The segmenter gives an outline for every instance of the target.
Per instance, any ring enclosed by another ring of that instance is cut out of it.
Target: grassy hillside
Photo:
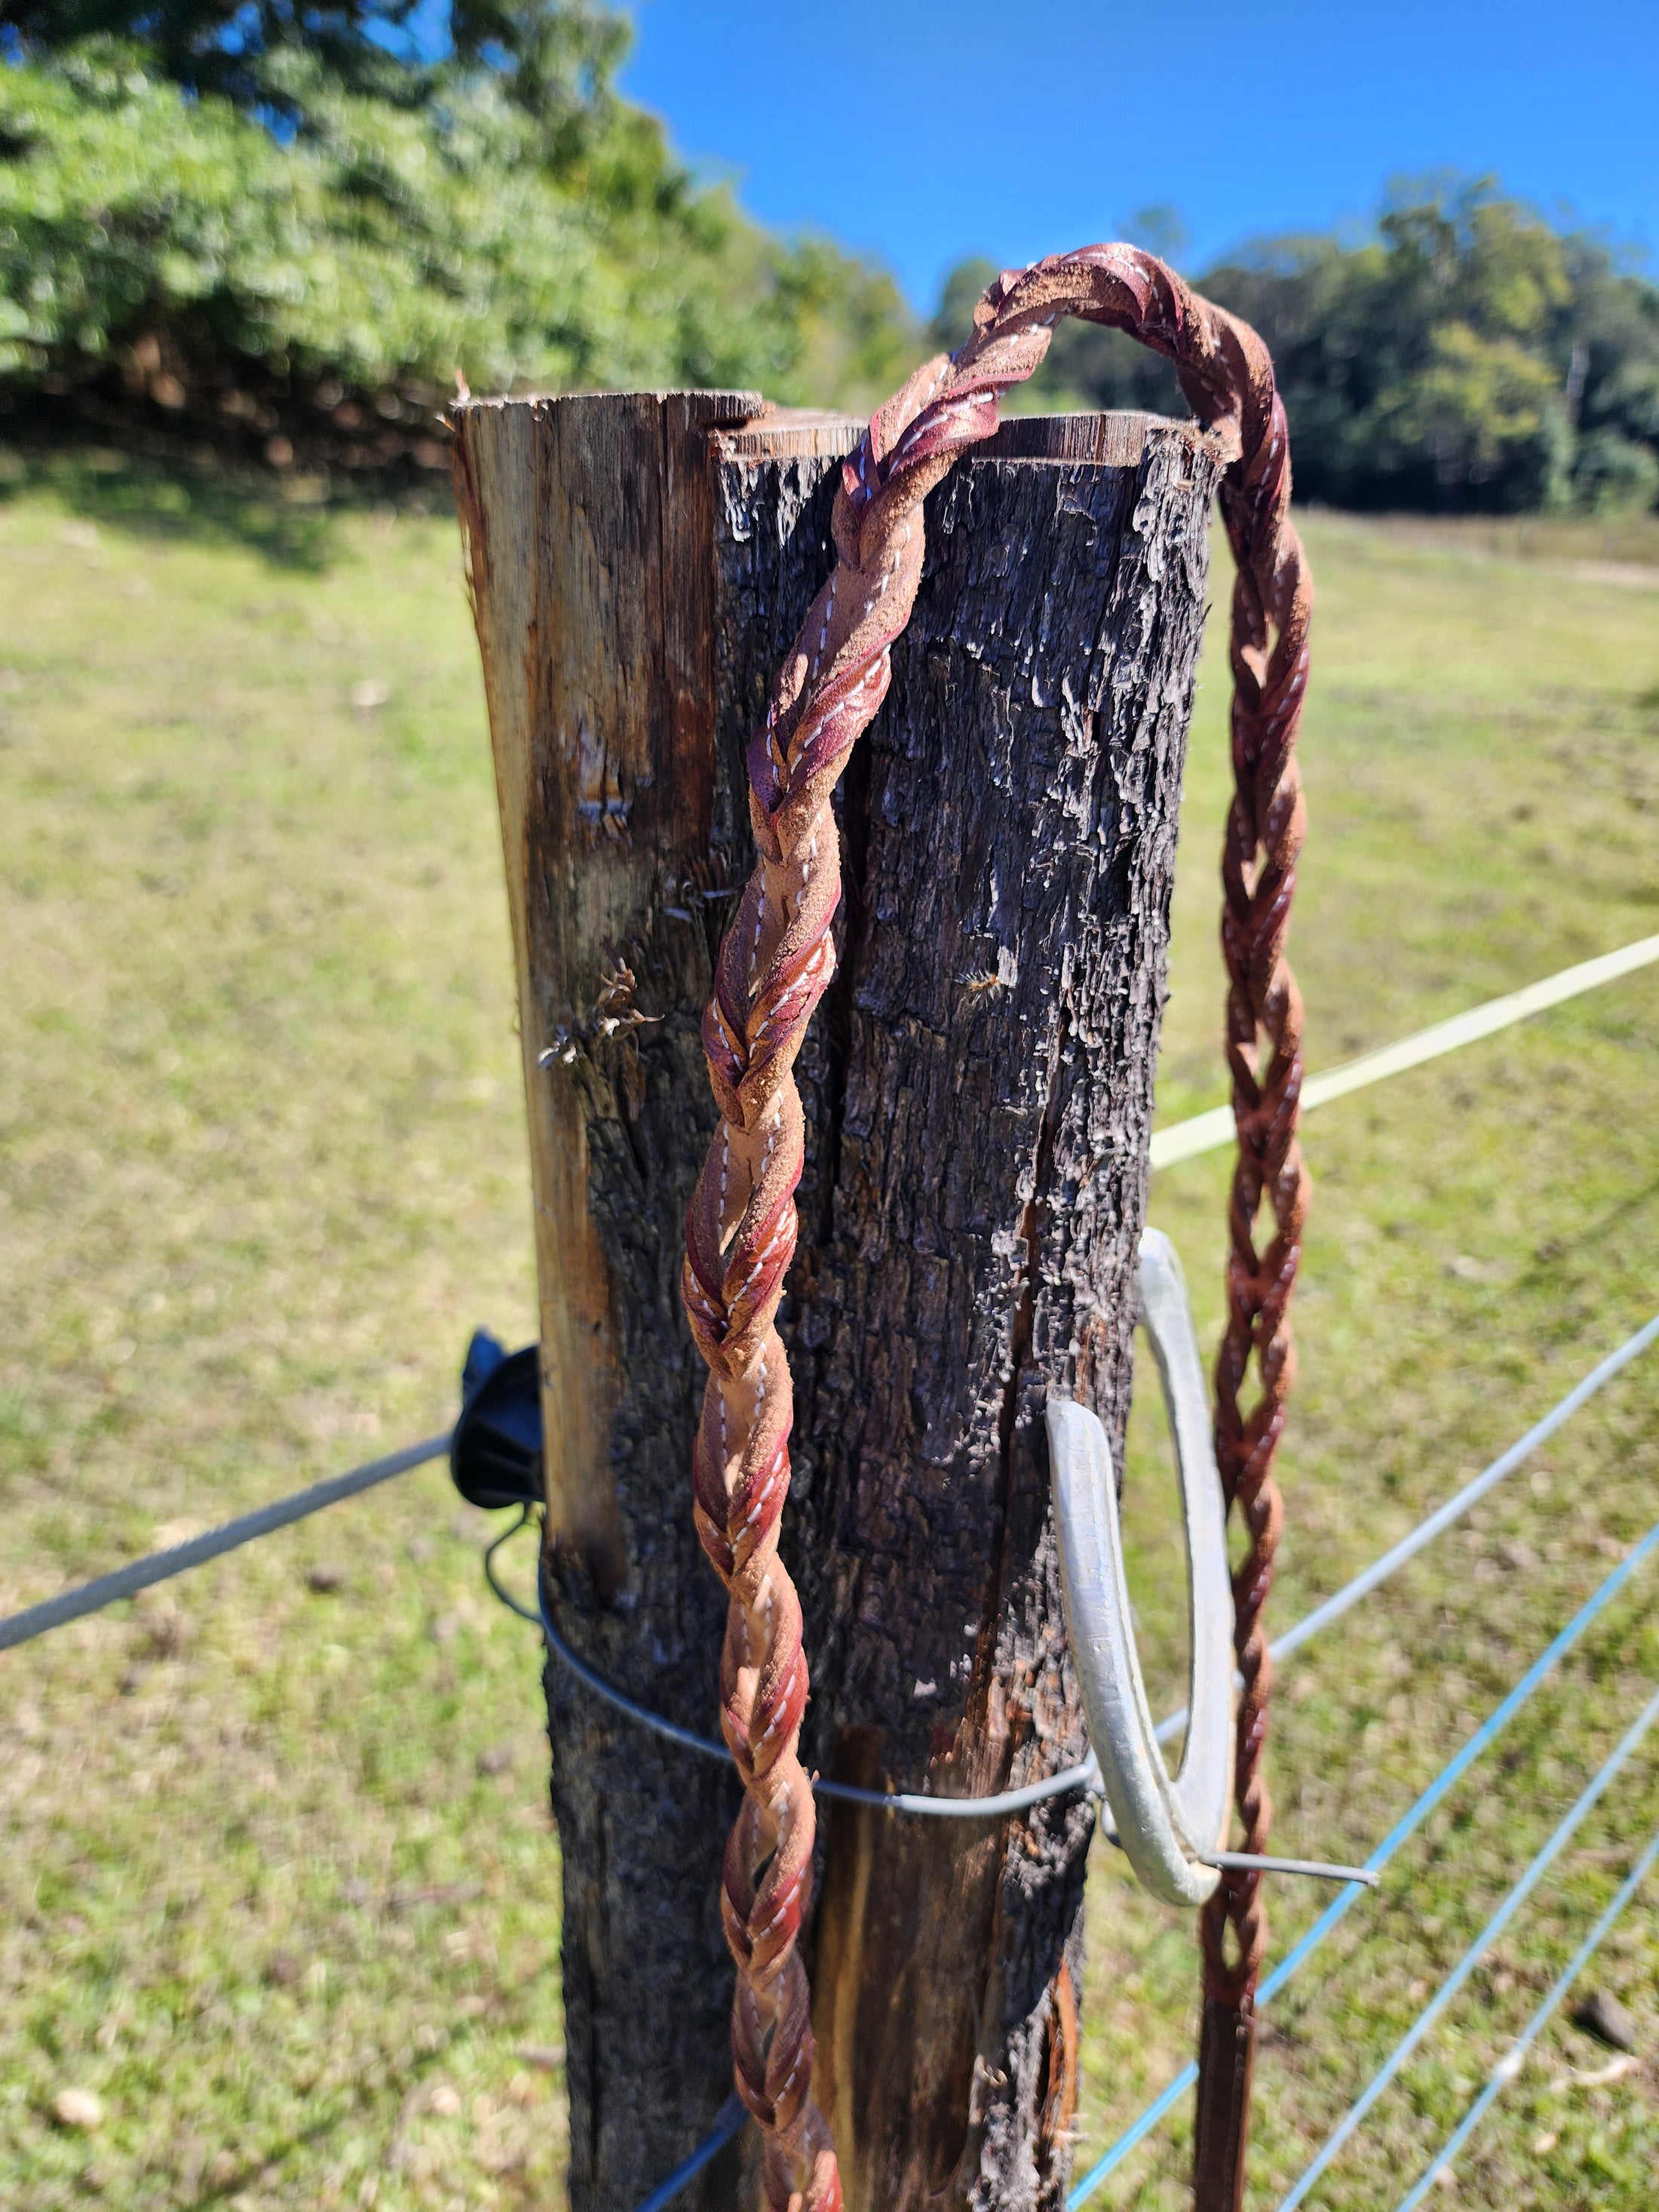
[[[339,520],[307,570],[246,546],[109,522],[32,491],[0,512],[0,888],[9,985],[0,1013],[0,1611],[447,1421],[465,1335],[477,1320],[518,1340],[533,1326],[526,1177],[494,799],[452,526],[416,518]],[[481,1528],[433,1468],[0,1662],[0,2202],[52,2207],[546,2206],[562,2165],[556,1848],[545,1813],[535,1638],[487,1600],[476,1566]],[[1294,939],[1316,1066],[1659,926],[1659,536],[1410,531],[1314,516],[1318,671],[1304,744],[1313,824]],[[1291,1520],[1275,1619],[1286,1623],[1503,1445],[1659,1303],[1659,976],[1650,972],[1317,1117],[1308,1137],[1317,1197],[1300,1309],[1304,1376],[1285,1471]],[[1287,1672],[1271,1765],[1285,1847],[1361,1855],[1659,1507],[1659,1357],[1613,1387],[1479,1519]],[[1261,2187],[1287,2179],[1535,1845],[1659,1670],[1649,1576],[1276,2011],[1261,2074]],[[1659,1818],[1659,1765],[1641,1759],[1318,2202],[1385,2212]],[[1606,2054],[1564,2026],[1480,2137],[1461,2183],[1466,2203],[1645,2208],[1659,2143],[1654,2073],[1577,2086]],[[1091,1891],[1091,2020],[1079,2158],[1101,2147],[1188,2051],[1195,1977],[1191,1926],[1146,1905],[1103,1851]],[[1219,1098],[1214,863],[1224,795],[1224,665],[1212,642],[1194,735],[1162,1099],[1170,1117]],[[1178,1618],[1156,1420],[1139,1409],[1129,1488],[1146,1642],[1167,1695]],[[1216,1327],[1224,1164],[1214,1158],[1160,1176],[1152,1213],[1180,1242],[1206,1334]],[[1599,1971],[1659,2044],[1652,1905],[1628,1916]],[[1176,2125],[1109,2185],[1106,2204],[1178,2204],[1186,2139]],[[102,2100],[102,2125],[77,2131],[52,2115],[68,2087]],[[1318,1901],[1279,1885],[1275,1949]]]

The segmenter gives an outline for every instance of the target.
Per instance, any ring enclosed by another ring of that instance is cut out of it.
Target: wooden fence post
[[[1051,1382],[1087,1399],[1121,1443],[1182,755],[1202,615],[1215,450],[1194,426],[1120,415],[1014,421],[957,468],[927,502],[928,562],[886,705],[853,759],[840,799],[846,870],[838,976],[798,1066],[809,1127],[799,1246],[781,1322],[796,1382],[795,1487],[782,1541],[805,1604],[815,1692],[804,1741],[810,1765],[860,1783],[966,1795],[1034,1778],[1082,1755],[1048,1514],[1041,1404]],[[835,466],[859,425],[762,412],[753,396],[700,394],[474,403],[456,409],[458,489],[489,699],[520,981],[540,1276],[552,1583],[567,1632],[594,1665],[653,1710],[712,1734],[723,1595],[692,1534],[689,1467],[702,1376],[678,1304],[680,1221],[714,1121],[697,1030],[729,895],[751,866],[743,755],[780,657],[828,569]],[[819,2096],[834,2124],[851,2212],[1060,2205],[1076,2087],[1085,1807],[1065,1799],[987,1827],[838,1811],[824,1823],[813,1963]],[[735,1783],[616,1716],[556,1668],[546,1680],[565,1885],[564,1965],[574,2212],[627,2212],[700,2136],[730,2086],[717,1881]],[[736,2159],[724,2160],[682,2199],[711,2212],[741,2200]]]

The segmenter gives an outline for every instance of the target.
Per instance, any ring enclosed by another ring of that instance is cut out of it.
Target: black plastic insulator
[[[538,1369],[538,1346],[533,1343],[512,1352],[482,1328],[471,1337],[461,1378],[462,1409],[453,1435],[450,1464],[453,1479],[460,1495],[477,1506],[489,1510],[540,1503],[544,1498],[543,1428]]]

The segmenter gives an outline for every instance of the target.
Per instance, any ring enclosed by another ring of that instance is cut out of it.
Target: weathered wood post
[[[1036,1778],[1082,1756],[1048,1514],[1041,1403],[1051,1382],[1087,1398],[1121,1442],[1182,756],[1202,615],[1215,447],[1195,427],[1136,416],[1015,421],[958,466],[927,503],[927,566],[883,711],[855,754],[840,800],[847,884],[837,978],[798,1068],[809,1125],[799,1244],[782,1321],[796,1384],[795,1481],[783,1547],[804,1599],[815,1694],[805,1738],[810,1765],[858,1783],[967,1796]],[[727,894],[751,866],[744,754],[780,656],[834,561],[828,528],[835,466],[858,424],[766,415],[750,395],[630,396],[469,404],[456,410],[458,489],[489,699],[519,974],[540,1276],[552,1586],[567,1633],[594,1666],[653,1710],[712,1735],[723,1595],[693,1536],[688,1468],[702,1378],[677,1296],[683,1213],[714,1119],[697,1033]],[[813,1958],[819,2099],[833,2122],[851,2212],[1059,2205],[1076,2086],[1085,1805],[1062,1797],[1013,1822],[929,1821],[838,1809],[824,1824]],[[546,1680],[565,1885],[564,1965],[575,2212],[625,2212],[693,2145],[727,2092],[730,1972],[718,1928],[719,1858],[738,1793],[727,1775],[629,1723],[556,1668]],[[735,2162],[720,2162],[682,2200],[713,2210],[738,2199]]]

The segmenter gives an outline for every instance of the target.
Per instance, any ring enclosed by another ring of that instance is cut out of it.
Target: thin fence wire
[[[0,1650],[21,1644],[442,1455],[450,1444],[446,1434],[348,1472],[168,1550],[158,1552],[0,1622]],[[1280,1638],[1273,1648],[1277,1659],[1299,1648],[1413,1558],[1534,1451],[1659,1336],[1656,1316],[1593,1369],[1515,1444],[1397,1544]],[[1554,1662],[1627,1577],[1659,1534],[1657,1528],[1550,1649],[1449,1768],[1360,1870],[1372,1878]],[[851,1784],[820,1784],[823,1794],[868,1801],[890,1811],[923,1811],[971,1817],[1023,1810],[1044,1797],[1098,1782],[1092,1759],[1076,1770],[989,1801],[939,1800],[854,1790]],[[543,1606],[533,1614],[497,1584],[492,1566],[486,1569],[504,1602],[541,1626],[554,1650],[596,1693],[684,1741],[690,1750],[726,1759],[725,1747],[635,1706],[581,1662],[557,1634]],[[1170,2111],[1197,2078],[1190,2065],[1173,2080],[1067,2197],[1068,2208],[1079,2207]],[[1347,1886],[1264,1985],[1258,2002],[1266,2003],[1364,1891],[1356,1881]],[[1185,1711],[1170,1716],[1158,1730],[1161,1741],[1180,1734]],[[720,2146],[711,2134],[695,2156],[712,2156]]]
[[[878,1791],[814,1776],[811,1784],[816,1795],[899,1815],[983,1820],[1008,1817],[1057,1796],[1083,1790],[1096,1795],[1101,1790],[1100,1770],[1092,1751],[1082,1763],[1034,1783],[994,1795],[958,1798],[932,1797],[915,1793]],[[487,1564],[486,1571],[495,1593],[520,1617],[538,1621],[544,1638],[555,1656],[595,1696],[635,1723],[689,1750],[730,1767],[732,1753],[723,1741],[701,1735],[669,1720],[632,1698],[583,1661],[556,1629],[548,1604],[544,1576],[538,1572],[539,1614],[513,1600]],[[517,1534],[523,1520],[507,1533]]]
[[[160,1552],[0,1621],[0,1650],[9,1649],[373,1486],[448,1450],[447,1433],[325,1482],[169,1550]],[[1659,960],[1659,934],[1573,967],[1306,1080],[1301,1099],[1304,1111],[1487,1036],[1528,1017]],[[1533,1431],[1476,1481],[1488,1487],[1510,1471],[1659,1332],[1659,1316],[1592,1374]],[[1234,1130],[1231,1109],[1220,1109],[1185,1120],[1153,1134],[1151,1165],[1164,1167],[1230,1142]],[[1473,1485],[1440,1510],[1444,1518],[1405,1540],[1417,1550],[1484,1492]],[[1332,1610],[1292,1631],[1304,1641],[1365,1592],[1355,1583],[1328,1602]],[[1369,1569],[1372,1587],[1413,1553],[1401,1546]],[[1159,1741],[1168,1741],[1184,1726],[1184,1713],[1163,1723]],[[1274,1655],[1295,1647],[1280,1639]]]
[[[343,1474],[0,1620],[0,1650],[15,1647],[443,1455],[452,1441],[447,1433]],[[1307,1080],[1301,1102],[1307,1110],[1464,1046],[1659,958],[1658,935],[1501,998]],[[1657,1316],[1597,1367],[1499,1460],[1273,1645],[1275,1658],[1299,1648],[1406,1563],[1508,1474],[1659,1334]],[[1358,1874],[1371,1880],[1659,1540],[1656,1526],[1539,1661]],[[979,1801],[926,1799],[820,1783],[822,1792],[892,1810],[983,1815],[1024,1809],[1046,1796],[1098,1782],[1092,1756],[1084,1765],[1030,1788]],[[1066,2197],[1068,2212],[1079,2206],[1194,2084],[1197,2069],[1188,2066]],[[1220,1146],[1234,1134],[1231,1109],[1220,1108],[1155,1133],[1151,1164],[1156,1170]],[[710,2134],[637,2209],[659,2212],[740,2129],[747,2115],[735,2096],[724,2106]],[[694,1749],[725,1758],[725,1749],[633,1705],[580,1662],[553,1629],[544,1599],[538,1611],[550,1646],[599,1695]],[[1364,1889],[1352,1880],[1263,1985],[1257,2002],[1266,2004]],[[1657,1838],[1528,2029],[1534,2034],[1659,1854]],[[1452,2141],[1399,2212],[1409,2212],[1498,2092],[1501,2068]],[[532,1619],[496,1582],[490,1563],[500,1540],[489,1547],[486,1571],[503,1601]],[[1170,1716],[1158,1730],[1160,1741],[1179,1735],[1185,1712]],[[1626,1743],[1631,1745],[1659,1706],[1658,1697]],[[1297,2189],[1310,2185],[1322,2167],[1317,2160]],[[1622,1745],[1605,1778],[1629,1754]]]
[[[1513,1919],[1638,1746],[1659,1714],[1659,1691],[1656,1692],[1600,1769],[1407,2031],[1339,2123],[1322,2148],[1281,2202],[1278,2212],[1295,2212],[1469,1978],[1482,1957]]]
[[[809,1778],[815,1795],[896,1815],[978,1820],[1008,1818],[1055,1797],[1081,1791],[1100,1799],[1105,1793],[1097,1760],[1092,1749],[1085,1760],[1051,1776],[1006,1791],[960,1798],[872,1790],[814,1775]],[[634,1699],[581,1659],[554,1626],[544,1577],[538,1572],[539,1615],[514,1599],[494,1572],[494,1555],[509,1538],[531,1522],[531,1508],[524,1508],[520,1521],[491,1544],[484,1553],[484,1571],[493,1593],[518,1617],[539,1624],[547,1647],[593,1695],[636,1723],[690,1751],[729,1766],[732,1754],[724,1741],[691,1731]],[[1322,1862],[1218,1850],[1194,1856],[1211,1866],[1249,1868],[1328,1881],[1359,1881],[1372,1886],[1376,1879],[1363,1869]],[[1119,1838],[1109,1826],[1105,1832],[1115,1845]]]
[[[447,1453],[452,1440],[447,1432],[331,1478],[173,1547],[156,1552],[0,1620],[0,1651],[100,1609]],[[1659,1337],[1657,1315],[1600,1363],[1515,1444],[1397,1544],[1275,1642],[1271,1650],[1276,1660],[1289,1655],[1410,1559],[1547,1440],[1589,1400]],[[1161,1743],[1180,1735],[1187,1718],[1184,1708],[1161,1722],[1156,1733]],[[538,1618],[495,1585],[502,1601],[530,1620]]]
[[[0,1621],[0,1650],[13,1647],[444,1455],[451,1441],[447,1433],[334,1477],[176,1547],[150,1555]],[[1657,1315],[1588,1373],[1542,1419],[1454,1497],[1274,1644],[1276,1659],[1298,1649],[1428,1545],[1558,1431],[1584,1403],[1659,1337]],[[1656,1527],[1544,1656],[1361,1871],[1372,1878],[1454,1781],[1659,1538]],[[891,1811],[950,1812],[971,1817],[1024,1809],[1044,1797],[1098,1782],[1092,1759],[1076,1770],[987,1802],[898,1797],[830,1783],[820,1785],[825,1794],[866,1799]],[[1073,2212],[1158,2125],[1196,2081],[1196,2068],[1188,2064],[1067,2196],[1068,2212]],[[1347,1886],[1263,1985],[1258,2002],[1267,2003],[1364,1891],[1357,1880]],[[534,1615],[496,1586],[505,1602],[542,1626],[555,1650],[601,1696],[635,1710],[559,1639],[543,1608]],[[698,2149],[679,2187],[730,2138],[717,2125]],[[726,1758],[725,1748],[688,1730],[672,1729],[693,1750]],[[1157,1732],[1161,1741],[1179,1735],[1185,1723],[1184,1711],[1168,1717]],[[640,1706],[637,1715],[667,1730],[673,1728]]]
[[[452,1437],[447,1432],[325,1480],[174,1547],[145,1555],[111,1572],[0,1620],[0,1651],[14,1647],[192,1568],[447,1453]]]
[[[1566,1000],[1659,960],[1659,934],[1575,966],[1305,1079],[1301,1096],[1302,1113],[1480,1040]],[[1152,1133],[1150,1165],[1156,1170],[1233,1143],[1236,1133],[1234,1111],[1230,1106],[1211,1109]]]
[[[1366,1860],[1366,1870],[1379,1874],[1507,1726],[1552,1671],[1659,1546],[1659,1523],[1656,1523],[1535,1660],[1486,1722],[1455,1753]],[[1159,2123],[1197,2081],[1197,2067],[1189,2062],[1067,2195],[1067,2212],[1082,2205]],[[1257,2006],[1263,2008],[1278,1995],[1366,1891],[1352,1883],[1339,1893],[1261,1984]]]
[[[711,2130],[683,2162],[673,2169],[636,2209],[636,2212],[662,2212],[690,2182],[739,2133],[750,2117],[740,2096],[734,2091],[722,2106]]]
[[[1275,1659],[1289,1656],[1334,1621],[1443,1533],[1544,1444],[1595,1394],[1659,1338],[1659,1316],[1656,1316],[1601,1362],[1509,1449],[1349,1583],[1296,1624],[1273,1648]]]
[[[1659,1835],[1656,1835],[1583,1941],[1543,2000],[1488,2077],[1487,2082],[1449,2138],[1396,2209],[1396,2212],[1415,2212],[1444,2172],[1449,2170],[1502,2091],[1520,2075],[1528,2053],[1579,1976],[1642,1886],[1659,1856]]]
[[[1269,1649],[1275,1663],[1297,1650],[1427,1547],[1547,1442],[1594,1395],[1659,1338],[1659,1316],[1656,1316],[1595,1366],[1513,1445],[1394,1546],[1274,1641]],[[1184,1706],[1159,1723],[1155,1734],[1161,1743],[1172,1741],[1183,1732],[1188,1715]]]

